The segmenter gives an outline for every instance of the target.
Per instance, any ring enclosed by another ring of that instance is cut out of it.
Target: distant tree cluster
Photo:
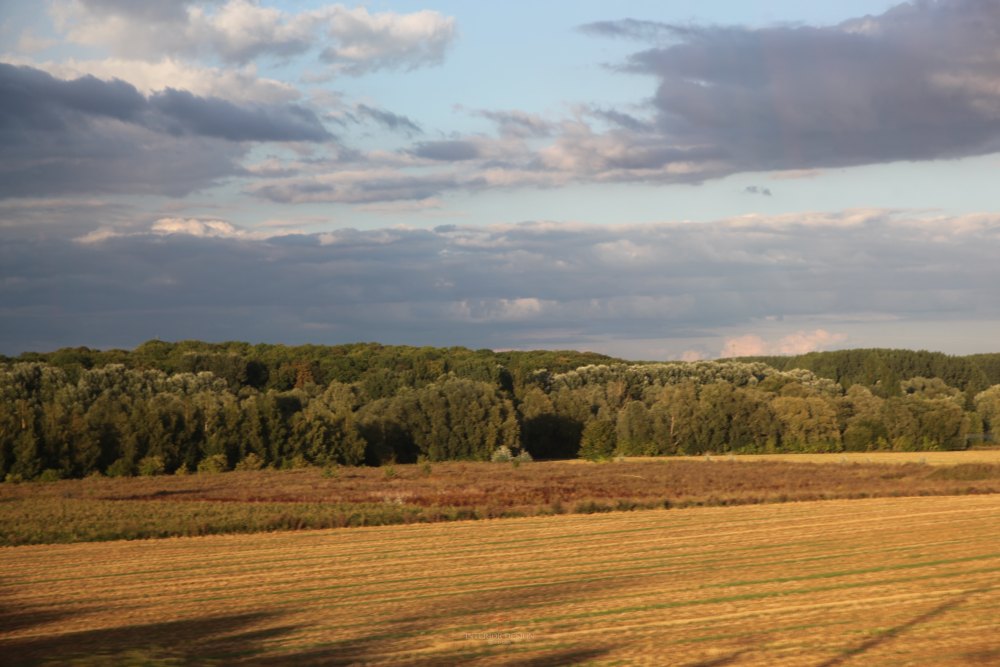
[[[837,382],[846,390],[854,385],[862,385],[870,388],[878,395],[885,397],[901,395],[900,382],[917,377],[937,378],[967,394],[970,398],[989,387],[1000,383],[1000,354],[980,354],[961,357],[936,352],[887,349],[853,349],[833,352],[815,352],[797,356],[772,356],[743,358],[742,361],[760,361],[780,370],[803,369]]]
[[[0,364],[0,479],[46,479],[92,475],[148,475],[247,468],[451,460],[506,460],[512,457],[556,458],[744,452],[962,449],[988,435],[1000,418],[1000,383],[985,387],[982,357],[967,373],[943,364],[949,378],[909,375],[887,390],[884,376],[844,386],[844,373],[827,378],[802,367],[779,369],[762,361],[628,364],[597,355],[568,352],[494,352],[482,350],[392,347],[370,344],[329,347],[252,346],[244,344],[167,343],[152,341],[131,352],[70,349],[44,355],[27,355]],[[897,351],[873,351],[879,358],[904,359]],[[918,369],[927,353],[914,353]]]

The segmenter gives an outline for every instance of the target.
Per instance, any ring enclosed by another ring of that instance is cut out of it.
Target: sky
[[[639,360],[696,359],[865,347],[927,349],[959,354],[1000,351],[1000,4],[989,0],[843,0],[835,4],[776,0],[477,2],[278,2],[243,0],[5,0],[0,3],[0,354],[76,346],[130,348],[148,339],[333,344],[355,342],[507,349],[579,349]]]

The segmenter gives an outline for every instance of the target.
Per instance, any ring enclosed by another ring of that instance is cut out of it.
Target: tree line
[[[961,449],[988,438],[994,424],[1000,424],[1000,383],[983,388],[935,377],[915,376],[899,380],[890,392],[881,380],[848,385],[803,368],[780,369],[760,361],[629,364],[598,355],[569,352],[498,353],[463,349],[411,348],[362,344],[332,348],[152,342],[131,352],[73,349],[0,363],[0,479],[48,479],[96,474],[133,475],[273,467],[351,465],[522,456],[550,458],[733,453]]]

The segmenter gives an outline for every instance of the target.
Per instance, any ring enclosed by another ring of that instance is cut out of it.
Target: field
[[[270,664],[547,665],[551,664],[752,665],[989,665],[1000,661],[1000,495],[828,501],[329,530],[2,548],[3,595],[0,616],[0,660],[13,664]]]
[[[715,457],[709,460],[653,459],[595,464],[588,462],[538,462],[519,465],[459,462],[368,468],[311,469],[137,478],[93,478],[45,483],[0,484],[0,545],[10,545],[255,532],[584,513],[642,509],[755,504],[823,499],[1000,493],[1000,457],[983,458],[996,452],[969,452],[922,453],[950,465],[931,465],[918,458],[891,464],[874,454],[861,461],[840,454],[806,455],[806,460],[785,461],[761,458]]]
[[[780,461],[806,463],[919,463],[933,465],[951,465],[975,463],[1000,464],[1000,449],[989,448],[959,451],[893,452],[889,451],[826,453],[811,454],[805,453],[738,455],[722,457],[728,460],[743,461]],[[678,457],[679,460],[700,460],[705,457]]]

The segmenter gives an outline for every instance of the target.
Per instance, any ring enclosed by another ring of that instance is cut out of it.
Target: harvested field
[[[412,523],[660,508],[753,504],[820,499],[1000,493],[1000,463],[962,463],[943,467],[916,463],[798,463],[769,460],[739,463],[725,457],[706,460],[653,459],[610,463],[540,462],[521,465],[458,462],[379,468],[344,468],[328,472],[312,469],[137,478],[93,478],[46,483],[0,484],[0,544],[49,543]]]
[[[1000,495],[834,501],[351,529],[83,544],[1,548],[0,657],[15,664],[279,664],[540,665],[573,663],[683,665],[984,665],[1000,663]]]

